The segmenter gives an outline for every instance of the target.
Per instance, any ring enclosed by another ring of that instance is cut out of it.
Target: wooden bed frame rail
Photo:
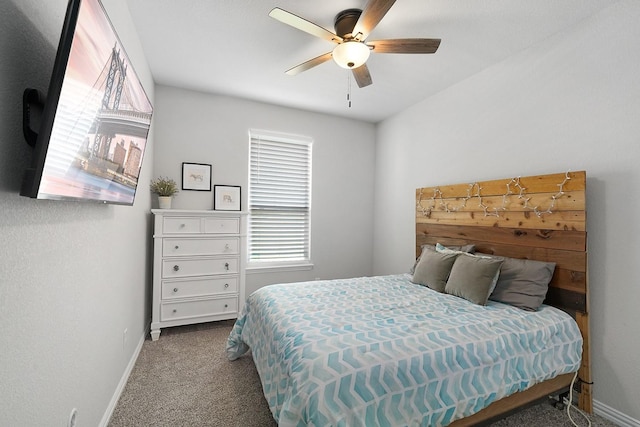
[[[535,176],[519,177],[472,183],[420,188],[416,189],[416,256],[420,255],[422,246],[426,244],[461,245],[474,244],[477,252],[557,263],[545,302],[569,313],[575,318],[583,336],[583,349],[582,364],[578,375],[579,407],[588,413],[592,413],[591,378],[589,354],[589,318],[586,216],[586,172],[581,171]],[[566,374],[545,382],[496,402],[472,417],[452,423],[456,427],[475,424],[566,388],[570,385],[573,374]]]

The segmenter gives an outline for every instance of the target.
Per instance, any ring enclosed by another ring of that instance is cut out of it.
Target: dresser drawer
[[[204,228],[205,233],[222,234],[238,234],[240,231],[240,223],[238,218],[205,218],[204,223],[205,223]]]
[[[237,254],[239,250],[239,238],[217,238],[213,239],[197,238],[165,238],[163,241],[163,256],[180,256],[203,255],[214,255]]]
[[[163,220],[163,233],[166,234],[191,233],[201,233],[201,219],[196,217],[165,217]]]
[[[162,286],[162,300],[168,300],[178,298],[201,296],[207,296],[224,293],[236,293],[238,290],[238,276],[231,276],[226,278],[209,278],[174,281],[163,281]]]
[[[228,313],[237,313],[238,303],[237,297],[228,297],[230,298],[208,299],[178,302],[161,303],[161,314],[160,312],[161,321],[165,321],[199,317],[213,315]]]
[[[162,278],[198,276],[221,274],[231,274],[238,273],[239,265],[239,261],[237,257],[231,257],[227,258],[221,257],[216,258],[179,259],[166,259],[162,261]]]

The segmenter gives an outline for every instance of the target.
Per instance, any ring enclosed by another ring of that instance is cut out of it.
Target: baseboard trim
[[[603,403],[593,399],[593,409],[595,414],[600,416],[612,422],[621,427],[640,427],[640,421],[634,419],[619,411]]]
[[[144,332],[137,345],[116,389],[98,427],[107,427],[112,416],[118,401],[125,387],[131,373],[134,367],[146,338],[148,336],[150,329],[150,322],[145,326]]]

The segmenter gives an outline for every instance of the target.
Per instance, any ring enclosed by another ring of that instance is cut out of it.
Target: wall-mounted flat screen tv
[[[133,205],[151,121],[153,108],[111,23],[100,0],[70,0],[68,6],[48,91],[44,100],[39,129],[33,136],[34,151],[31,167],[26,170],[22,184],[21,195],[37,199],[80,200],[128,205]]]

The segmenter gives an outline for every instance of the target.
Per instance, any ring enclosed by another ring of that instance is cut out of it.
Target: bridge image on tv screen
[[[70,198],[92,199],[127,204],[133,203],[152,115],[152,107],[120,43],[100,5],[96,0],[88,0],[82,2],[53,126],[38,197],[59,199]]]

